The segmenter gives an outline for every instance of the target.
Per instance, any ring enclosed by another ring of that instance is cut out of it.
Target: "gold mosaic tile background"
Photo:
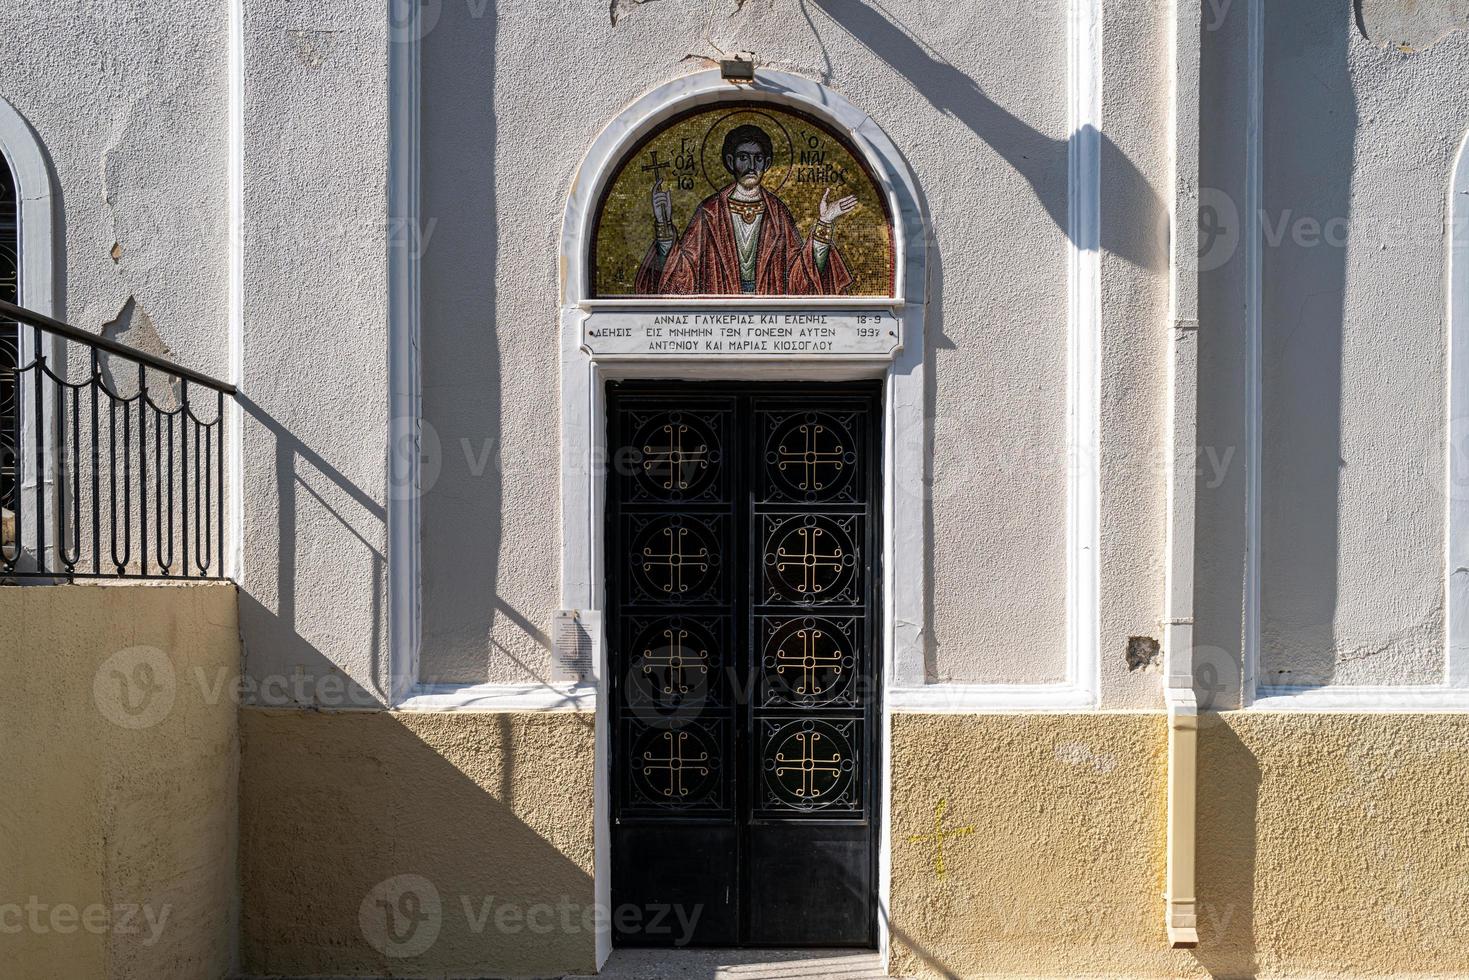
[[[734,126],[757,124],[772,137],[774,159],[762,185],[781,198],[791,211],[802,235],[807,237],[817,219],[821,197],[830,186],[833,198],[855,193],[860,206],[837,221],[834,242],[854,279],[843,295],[890,296],[893,290],[893,250],[891,226],[881,191],[847,141],[813,118],[764,103],[725,103],[674,119],[647,139],[622,161],[602,200],[593,247],[595,295],[609,297],[637,295],[634,285],[638,267],[654,238],[651,196],[657,174],[671,194],[674,223],[681,236],[699,203],[732,182],[719,156],[725,136]]]

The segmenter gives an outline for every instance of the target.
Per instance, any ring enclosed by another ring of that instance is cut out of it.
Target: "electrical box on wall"
[[[597,648],[602,636],[602,619],[600,611],[570,609],[556,610],[553,620],[551,682],[558,683],[589,684],[593,682]]]

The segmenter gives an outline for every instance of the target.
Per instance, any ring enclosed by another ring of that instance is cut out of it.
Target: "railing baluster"
[[[138,366],[138,450],[139,454],[138,467],[140,574],[147,576],[149,563],[148,554],[147,473],[146,441],[147,427],[147,410],[149,402],[145,367],[141,362]]]
[[[34,403],[35,411],[33,429],[36,444],[35,449],[36,553],[37,571],[43,574],[48,571],[45,553],[46,543],[45,521],[46,517],[44,453],[45,437],[44,388],[46,360],[42,348],[43,336],[39,326],[33,329],[35,348],[35,392]],[[21,519],[17,513],[18,524]]]
[[[162,575],[168,576],[172,560],[172,488],[164,480],[164,454],[163,449],[164,413],[155,413],[154,422],[154,480],[159,486],[158,492],[154,494],[154,529],[155,559]],[[164,487],[167,486],[169,494],[169,509],[167,521],[165,522],[163,510]],[[168,414],[170,439],[171,441],[172,416]],[[168,540],[167,559],[165,559],[165,535]]]
[[[80,384],[73,386],[69,385],[72,394],[70,467],[72,480],[71,493],[71,519],[73,538],[73,546],[69,548],[64,544],[65,536],[61,536],[61,557],[67,568],[68,577],[74,579],[82,551],[80,461]]]
[[[17,367],[13,375],[13,397],[17,410],[13,413],[12,426],[13,474],[7,503],[12,515],[14,535],[10,551],[4,558],[4,569],[7,573],[19,571],[22,565],[24,526],[22,510],[23,502],[23,476],[25,468],[25,448],[22,440],[21,409],[24,403],[22,378],[24,372],[19,364],[19,356],[21,331],[18,323],[16,330],[17,358]]]
[[[122,414],[122,431],[123,475],[121,552],[119,554],[118,481],[119,443],[117,422],[119,400],[116,394],[110,390],[106,392],[109,402],[110,426],[109,451],[110,463],[110,500],[112,560],[118,576],[125,576],[131,555],[130,519],[131,503],[131,481],[127,456],[131,442],[130,429],[130,415],[125,405]]]
[[[189,574],[189,520],[187,475],[188,471],[188,438],[187,421],[190,415],[189,402],[188,379],[181,379],[181,406],[180,410],[181,428],[180,448],[181,510],[181,576],[187,578]]]
[[[224,456],[223,451],[226,428],[224,394],[216,391],[217,401],[217,424],[219,428],[219,437],[216,443],[216,478],[218,482],[218,509],[216,513],[216,534],[218,561],[216,577],[223,578],[225,573],[224,511],[225,507],[224,480]]]
[[[203,556],[201,545],[207,549],[206,541],[208,522],[205,518],[207,511],[201,508],[201,461],[206,475],[209,465],[210,455],[207,440],[201,451],[201,424],[197,419],[193,421],[195,458],[193,489],[193,497],[195,512],[198,517],[195,534],[195,559],[201,578],[207,574],[208,561]],[[203,430],[205,439],[207,439],[207,430]],[[207,486],[207,475],[203,478]],[[207,507],[207,495],[205,501]]]
[[[175,413],[170,413],[168,417],[168,434],[166,447],[168,455],[166,477],[161,478],[167,488],[168,510],[169,563],[171,569],[175,556],[175,545],[173,536],[175,527],[175,488],[174,484],[175,464],[175,454],[174,450],[175,438]]]
[[[14,578],[163,577],[225,578],[225,398],[237,395],[234,386],[1,300],[0,319],[12,319],[35,338],[35,358],[14,372],[17,412],[5,419],[5,435],[15,435],[14,479],[0,500],[16,517],[15,537],[0,550],[0,576]],[[128,398],[113,389],[103,353],[136,367],[137,393]],[[178,382],[179,403],[173,411],[163,411],[150,397],[150,369]],[[88,348],[86,378],[73,383],[70,349],[46,350],[53,337]],[[207,423],[195,416],[190,387],[196,383],[215,393],[216,419]],[[90,427],[82,424],[82,387],[89,388]],[[83,498],[86,489],[81,467],[90,460],[90,510]],[[35,394],[29,399],[23,389],[26,374],[34,374]],[[103,447],[102,399],[107,399],[107,448]],[[23,492],[27,473],[34,482],[34,495]],[[30,449],[22,439],[33,429],[35,445]],[[90,428],[91,446],[85,451],[81,443]],[[102,520],[107,520],[108,543],[103,542]],[[61,366],[66,376],[54,372],[53,363]]]
[[[101,382],[99,356],[96,348],[92,348],[90,353],[91,387],[91,424],[92,492],[91,509],[93,529],[92,538],[93,549],[92,570],[93,574],[101,574],[100,545],[101,541],[100,528],[101,517],[99,484],[100,479],[99,389]]]

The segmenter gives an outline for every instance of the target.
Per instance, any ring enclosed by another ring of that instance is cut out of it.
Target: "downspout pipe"
[[[1165,926],[1171,947],[1184,949],[1198,944],[1195,884],[1195,869],[1198,717],[1193,668],[1195,517],[1195,479],[1197,455],[1198,247],[1201,0],[1173,0],[1171,34],[1171,253],[1167,497],[1167,551],[1164,638],[1165,662],[1165,703],[1168,717],[1167,844],[1164,905]]]

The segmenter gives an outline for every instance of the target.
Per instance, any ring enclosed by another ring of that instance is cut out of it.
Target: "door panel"
[[[870,938],[875,890],[872,885],[871,839],[867,827],[808,823],[758,823],[746,829],[745,846],[749,885],[748,932],[762,945],[866,945]]]
[[[661,937],[613,923],[618,944],[870,945],[875,939],[875,781],[877,568],[878,392],[876,384],[764,386],[698,383],[630,383],[608,385],[610,469],[607,505],[607,624],[612,672],[613,905],[635,907],[626,922],[647,921],[646,906],[675,902],[686,906],[682,921],[696,921],[692,936]]]
[[[678,945],[735,946],[741,941],[734,869],[738,868],[737,833],[733,823],[685,824],[668,820],[660,824],[623,826],[614,836],[614,869],[611,892],[616,942],[624,946],[673,946]],[[692,936],[685,936],[685,922],[692,922]],[[668,910],[685,909],[685,919]]]

